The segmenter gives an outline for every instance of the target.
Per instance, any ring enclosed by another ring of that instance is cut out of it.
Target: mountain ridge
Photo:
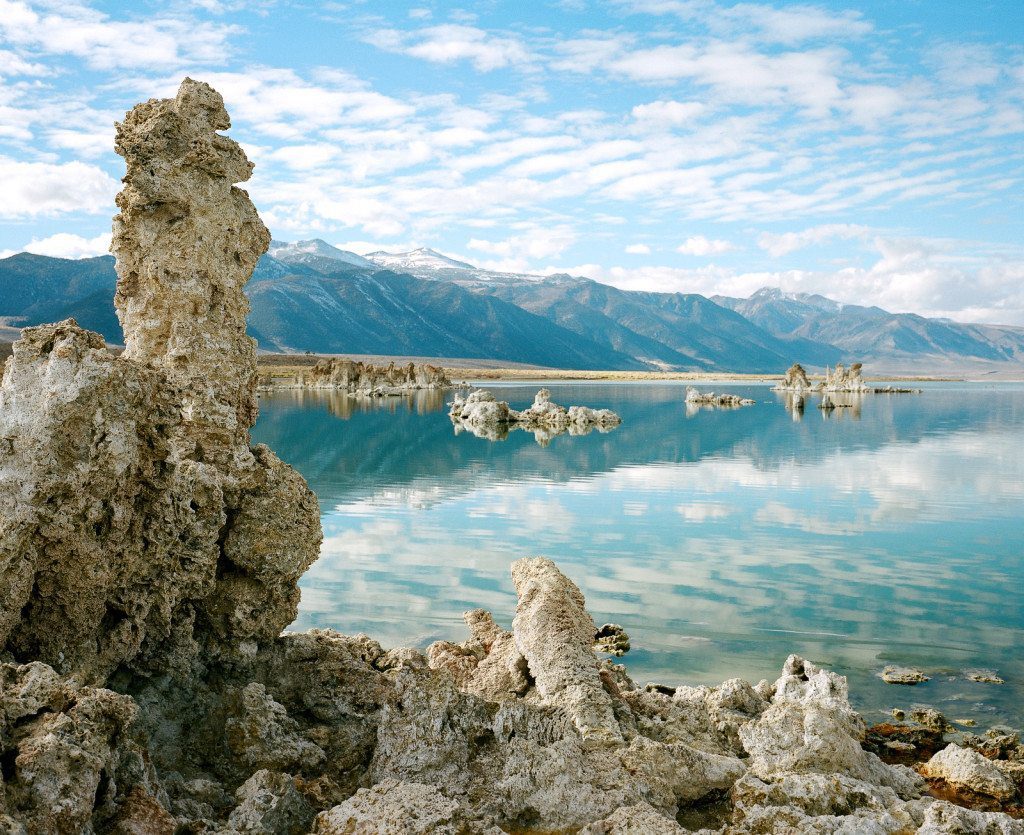
[[[563,274],[547,276],[488,271],[425,247],[407,252],[358,255],[315,239],[295,242],[275,241],[258,263],[246,290],[251,302],[248,329],[263,350],[347,354],[453,356],[578,369],[782,372],[794,360],[811,367],[857,360],[886,371],[967,366],[1024,368],[1024,327],[966,324],[839,302],[818,294],[792,293],[766,286],[747,298],[623,290],[582,277]],[[23,253],[0,259],[0,321],[21,326],[72,317],[116,344],[123,339],[111,304],[116,280],[112,256],[68,260]]]

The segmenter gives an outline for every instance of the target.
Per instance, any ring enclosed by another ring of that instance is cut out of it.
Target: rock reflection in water
[[[1024,613],[1006,594],[1021,583],[1020,553],[1024,550],[1024,447],[1016,442],[1024,425],[1024,386],[927,385],[920,398],[863,397],[860,412],[815,419],[817,396],[805,398],[806,420],[793,423],[794,400],[766,397],[767,387],[734,385],[726,389],[759,402],[738,411],[705,411],[693,422],[679,419],[684,385],[549,384],[556,401],[606,404],[624,419],[618,430],[539,446],[524,432],[511,433],[502,444],[454,434],[443,404],[421,415],[404,399],[393,413],[374,403],[359,404],[342,428],[323,403],[266,398],[256,434],[305,475],[320,495],[326,539],[321,558],[305,576],[298,628],[326,626],[374,634],[394,646],[452,636],[467,608],[509,611],[516,601],[507,580],[509,562],[524,555],[551,554],[577,579],[598,620],[622,624],[634,642],[625,664],[638,679],[717,683],[735,674],[751,680],[771,677],[780,657],[793,650],[848,674],[861,708],[910,707],[876,675],[889,663],[920,667],[933,678],[914,691],[914,698],[988,726],[1001,717],[1016,724],[1024,720],[1024,650],[1018,641]],[[997,668],[1007,683],[995,686],[941,673],[970,667]],[[494,386],[495,393],[519,410],[528,407],[538,386]]]

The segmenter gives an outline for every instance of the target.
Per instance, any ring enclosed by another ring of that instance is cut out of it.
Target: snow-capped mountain
[[[287,263],[309,263],[316,259],[324,259],[341,262],[355,266],[371,268],[376,268],[374,263],[355,253],[337,248],[320,239],[313,239],[304,241],[290,242],[272,241],[267,254],[279,261]]]
[[[448,257],[432,249],[426,247],[402,253],[391,253],[380,251],[368,253],[365,257],[381,267],[397,272],[409,274],[422,279],[447,281],[469,288],[481,289],[498,286],[540,282],[545,280],[545,276],[490,271],[479,268],[471,264]]]

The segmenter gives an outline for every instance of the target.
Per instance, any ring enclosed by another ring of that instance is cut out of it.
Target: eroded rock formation
[[[498,401],[490,391],[476,390],[466,396],[456,395],[450,406],[449,415],[457,432],[464,430],[491,440],[504,440],[512,429],[521,429],[533,432],[538,443],[545,446],[555,436],[560,434],[583,435],[592,431],[607,432],[621,424],[621,418],[609,409],[597,409],[576,405],[566,408],[552,402],[548,389],[541,389],[536,394],[533,404],[522,412],[511,409],[506,401]]]
[[[396,396],[419,390],[444,390],[453,386],[443,368],[427,364],[417,365],[411,362],[403,366],[396,366],[394,362],[384,367],[343,358],[320,359],[311,369],[296,377],[283,380],[269,375],[260,380],[261,388],[299,387],[342,391],[354,395],[377,396]]]
[[[754,400],[727,393],[717,394],[713,392],[701,392],[692,386],[687,386],[685,401],[688,411],[695,410],[701,407],[723,408],[730,409],[755,404]]]
[[[863,748],[864,723],[850,707],[844,679],[792,655],[775,684],[730,680],[717,687],[637,686],[622,667],[594,652],[623,630],[594,626],[579,588],[547,558],[521,559],[511,565],[519,601],[510,632],[481,609],[468,613],[469,640],[387,651],[366,636],[347,637],[328,630],[280,634],[294,614],[299,575],[316,555],[320,534],[316,501],[300,478],[265,448],[248,445],[255,385],[240,290],[266,239],[244,193],[233,187],[250,169],[237,145],[215,133],[229,124],[219,96],[205,85],[187,79],[176,98],[141,104],[119,129],[119,146],[130,164],[115,245],[123,262],[118,300],[131,350],[118,359],[71,321],[28,330],[5,369],[0,398],[0,833],[315,833],[682,832],[677,816],[699,817],[706,801],[718,805],[714,828],[730,833],[849,832],[1021,832],[1007,815],[970,811],[922,795],[925,780],[907,767],[888,765]],[[942,777],[1011,801],[1018,791],[953,751],[933,766]],[[997,757],[999,773],[1011,775],[1024,750],[1010,739],[981,741],[969,753]],[[187,316],[172,302],[180,285]]]
[[[798,363],[794,363],[786,372],[783,379],[779,384],[775,386],[775,390],[791,392],[799,394],[812,392],[813,387],[808,378],[805,369]]]

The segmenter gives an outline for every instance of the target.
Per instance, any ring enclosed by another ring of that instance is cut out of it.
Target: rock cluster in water
[[[547,558],[518,559],[511,568],[519,603],[509,631],[480,609],[467,613],[468,640],[386,651],[373,639],[325,630],[280,634],[295,613],[298,577],[316,556],[321,536],[317,504],[301,477],[247,437],[255,412],[254,349],[244,336],[244,281],[269,240],[245,193],[234,187],[250,170],[238,146],[216,132],[229,126],[220,96],[206,85],[186,79],[176,98],[140,104],[118,128],[118,147],[129,165],[114,245],[119,257],[118,305],[130,350],[117,358],[71,321],[28,329],[4,369],[0,404],[0,832],[18,835],[89,833],[318,833],[682,832],[677,816],[700,817],[712,830],[734,833],[1022,832],[1007,815],[974,811],[924,796],[925,778],[863,749],[864,721],[849,707],[845,679],[792,655],[775,684],[730,680],[718,687],[642,687],[593,647],[623,646],[624,632],[610,624],[597,630],[579,589]],[[935,780],[1013,803],[1021,776],[1003,764],[1024,761],[1024,750],[1013,740],[963,754],[949,749],[927,765]]]
[[[802,396],[814,393],[833,394],[858,394],[875,393],[879,394],[920,393],[920,389],[901,388],[890,386],[878,388],[870,386],[862,378],[862,364],[858,362],[847,368],[842,364],[837,364],[834,368],[826,367],[824,380],[811,384],[805,370],[799,363],[795,363],[788,369],[783,378],[773,389],[796,396]],[[851,404],[834,403],[826,408],[844,407]]]
[[[354,395],[377,396],[397,396],[419,390],[441,390],[451,388],[452,383],[443,368],[431,365],[410,363],[397,367],[393,361],[385,367],[343,358],[328,358],[320,360],[306,372],[286,380],[267,375],[260,380],[260,386],[270,388],[297,387],[343,391]]]
[[[687,407],[701,407],[705,406],[730,409],[755,404],[754,400],[727,393],[717,394],[713,392],[701,392],[692,386],[687,386],[685,401]]]
[[[511,409],[506,401],[498,401],[490,391],[476,390],[466,396],[456,395],[450,406],[449,415],[457,431],[469,431],[478,436],[492,440],[504,440],[514,428],[533,432],[538,443],[545,445],[557,434],[585,435],[592,431],[607,432],[621,424],[621,418],[611,410],[574,405],[567,408],[551,402],[548,389],[541,389],[536,393],[533,405],[522,411]]]

